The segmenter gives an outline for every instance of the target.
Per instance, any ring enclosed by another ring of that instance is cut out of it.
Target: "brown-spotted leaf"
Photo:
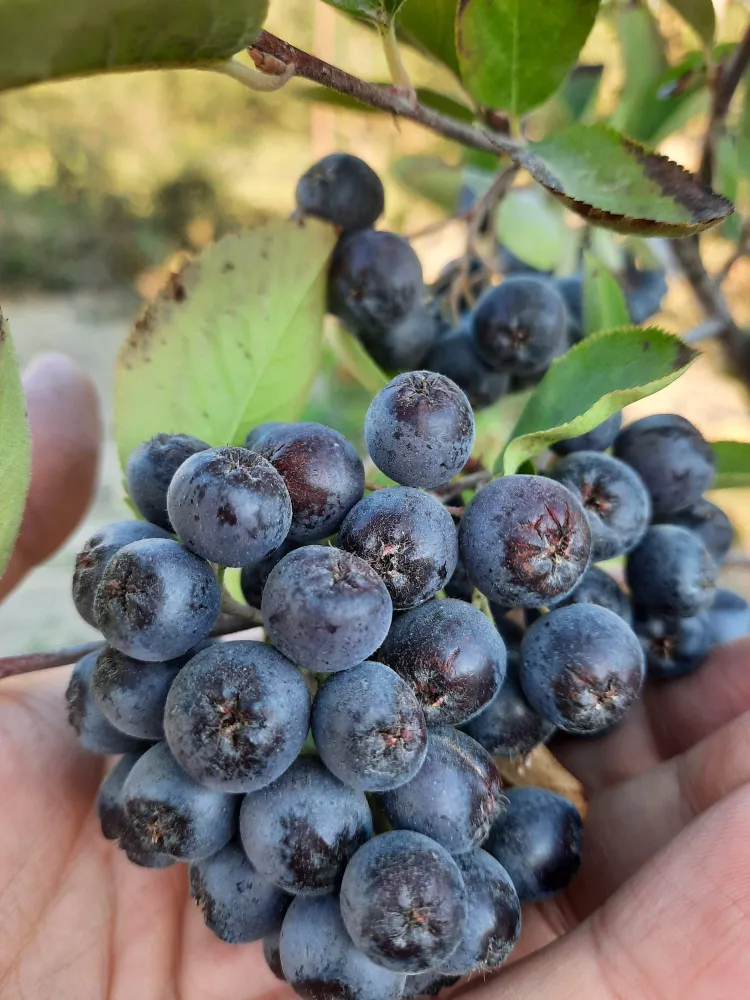
[[[119,356],[115,389],[115,436],[123,465],[135,447],[157,433],[190,433],[214,445],[241,444],[250,428],[266,420],[293,420],[299,418],[318,372],[322,346],[328,263],[337,236],[331,226],[309,219],[302,225],[292,221],[278,221],[220,239],[171,277],[165,289],[138,319]]]
[[[655,237],[682,237],[711,228],[732,214],[734,207],[729,200],[702,185],[684,168],[664,156],[650,151],[605,125],[575,125],[528,146],[517,159],[534,178],[569,208],[593,224],[623,233]]]

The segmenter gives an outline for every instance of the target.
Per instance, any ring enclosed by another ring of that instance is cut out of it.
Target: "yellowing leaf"
[[[25,407],[25,400],[18,367],[18,363],[8,324],[0,310],[0,484],[0,577],[6,567],[14,546],[22,518],[30,474],[30,439]]]
[[[319,368],[325,308],[327,264],[336,240],[332,227],[310,219],[303,226],[293,221],[275,222],[241,234],[224,237],[171,278],[166,288],[136,323],[119,356],[115,393],[116,439],[123,464],[135,446],[157,433],[185,432],[195,435],[215,445],[241,444],[252,425],[269,420],[293,420],[300,415]]]

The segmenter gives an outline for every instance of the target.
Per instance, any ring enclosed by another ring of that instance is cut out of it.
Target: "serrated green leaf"
[[[396,180],[409,191],[433,203],[450,214],[456,212],[463,180],[463,172],[461,166],[448,164],[439,157],[427,155],[416,155],[399,158],[391,166],[391,171]]]
[[[122,464],[138,444],[159,432],[188,432],[214,445],[241,444],[252,425],[269,420],[295,420],[300,414],[318,371],[322,343],[328,261],[336,240],[333,228],[311,219],[303,225],[293,221],[275,222],[220,240],[189,263],[136,322],[119,355],[115,392],[115,432]]]
[[[569,245],[577,242],[578,234],[566,225],[561,207],[542,193],[538,187],[512,189],[503,201],[497,214],[496,231],[503,246],[524,262],[541,271],[553,271],[566,256]]]
[[[493,0],[460,0],[456,24],[456,42],[462,79],[472,96],[483,106],[504,109],[517,116],[543,103],[561,84],[574,65],[597,16],[600,0]]]
[[[455,38],[455,25],[458,0],[408,0],[398,13],[397,26],[399,35],[424,53],[442,63],[458,76],[459,69]]]
[[[584,256],[583,277],[583,308],[584,332],[586,336],[605,330],[627,327],[630,322],[630,315],[622,288],[614,275],[593,254],[586,252]]]
[[[648,150],[605,125],[582,125],[578,124],[530,145],[520,161],[534,178],[572,210],[594,224],[627,234],[680,237],[708,229],[727,218],[734,210],[730,201],[700,185],[684,168],[665,157]]]
[[[497,470],[503,474],[513,474],[527,458],[531,458],[558,441],[579,435],[591,430],[625,406],[659,391],[685,371],[698,355],[678,338],[657,328],[627,328],[598,333],[582,341],[554,362],[529,399],[497,464]]]
[[[353,111],[357,113],[380,114],[381,110],[361,103],[351,96],[339,93],[323,87],[314,86],[302,90],[299,96],[306,102],[317,103]],[[474,112],[467,106],[449,96],[427,88],[416,88],[417,97],[421,104],[461,121],[468,123],[474,122]],[[392,87],[391,81],[379,81],[376,86]],[[493,158],[495,166],[497,161]]]
[[[326,339],[337,362],[343,366],[345,370],[365,388],[374,395],[388,383],[390,379],[375,362],[358,339],[351,334],[338,323],[332,322],[326,332]]]
[[[701,39],[710,47],[713,42],[716,25],[715,11],[712,0],[668,0],[668,2],[696,32]]]
[[[710,489],[743,488],[750,487],[750,442],[724,441],[712,442],[717,464],[717,475]]]
[[[25,402],[16,353],[11,337],[9,326],[0,310],[0,482],[3,486],[0,490],[0,577],[8,564],[21,523],[30,476],[30,436],[26,417]]]
[[[230,57],[255,41],[267,14],[268,0],[225,0],[219,5],[212,0],[37,0],[0,0],[0,91],[52,79],[126,69],[192,65]]]

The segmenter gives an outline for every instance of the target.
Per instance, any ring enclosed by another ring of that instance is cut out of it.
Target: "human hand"
[[[514,962],[493,978],[471,980],[456,989],[480,1000],[651,1000],[737,1000],[750,994],[750,855],[745,846],[750,816],[750,640],[717,650],[699,673],[673,684],[654,685],[618,731],[598,741],[567,741],[554,748],[566,765],[584,781],[591,798],[581,872],[565,895],[524,911],[524,932]],[[0,1000],[24,998],[161,1000],[179,995],[184,1000],[281,1000],[293,995],[269,973],[258,946],[224,945],[205,928],[199,911],[189,900],[184,870],[144,871],[129,864],[122,853],[100,836],[95,805],[103,762],[79,749],[65,717],[64,697],[68,668],[3,681],[0,685],[0,788],[6,819],[0,830]],[[28,568],[36,553],[23,540],[13,565]],[[42,502],[42,522],[55,508]],[[32,430],[36,421],[29,395]]]

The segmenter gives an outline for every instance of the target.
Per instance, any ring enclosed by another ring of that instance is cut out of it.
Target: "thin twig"
[[[708,317],[715,318],[724,322],[728,331],[736,326],[721,288],[708,273],[701,258],[699,241],[695,237],[671,240],[672,250],[682,271],[690,284],[697,299]]]
[[[486,470],[481,470],[450,481],[448,484],[433,491],[434,496],[444,502],[448,501],[461,494],[464,490],[475,489],[488,484],[493,478],[492,473]]]
[[[288,67],[294,66],[294,75],[350,97],[368,106],[417,123],[434,132],[468,147],[496,155],[506,154],[515,160],[524,159],[524,150],[507,136],[461,122],[417,103],[413,104],[405,94],[394,88],[387,88],[368,83],[306,52],[263,30],[254,46],[248,50],[257,68],[277,75]]]
[[[683,341],[688,344],[696,344],[706,340],[712,339],[723,336],[726,332],[727,328],[726,322],[718,317],[714,317],[703,322],[697,325],[683,335],[682,336]]]
[[[726,280],[735,264],[739,260],[750,252],[750,215],[743,222],[736,249],[715,277],[715,281],[720,285]]]
[[[744,36],[724,66],[719,67],[713,89],[713,100],[709,123],[705,134],[698,177],[702,184],[710,186],[712,182],[716,142],[720,135],[734,95],[750,63],[750,26],[748,26]]]
[[[223,588],[221,598],[221,611],[243,622],[245,628],[258,626],[263,624],[261,613],[260,611],[244,603],[239,602],[234,599],[225,588]]]
[[[0,680],[10,677],[72,664],[77,662],[89,653],[96,652],[104,648],[105,644],[100,641],[55,650],[18,655],[0,658]]]

